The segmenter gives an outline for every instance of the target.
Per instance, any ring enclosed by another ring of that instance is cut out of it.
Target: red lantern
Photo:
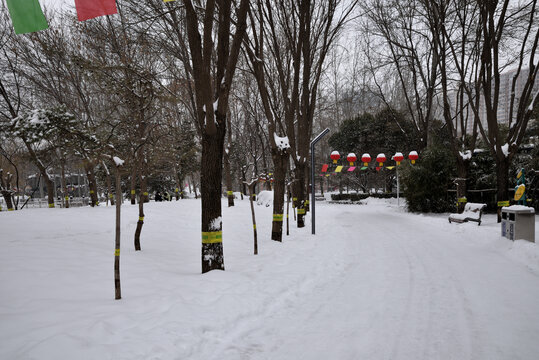
[[[367,153],[366,153],[362,155],[361,160],[362,160],[365,167],[367,167],[369,162],[371,161],[371,158],[369,154]]]
[[[398,165],[400,165],[400,162],[403,161],[404,157],[402,153],[398,152],[393,156],[393,160],[396,161],[397,166]]]
[[[350,166],[353,166],[355,161],[357,161],[357,155],[356,157],[355,153],[349,153],[347,156],[347,160],[350,162]]]
[[[415,151],[411,151],[408,156],[411,161],[412,164],[415,164],[415,162],[418,158],[418,153]]]
[[[385,154],[381,153],[379,155],[378,153],[376,160],[379,164],[380,167],[383,167],[383,163],[386,161],[386,157]]]
[[[334,164],[337,164],[337,162],[340,158],[340,155],[338,151],[333,151],[330,156],[330,157],[333,161]]]

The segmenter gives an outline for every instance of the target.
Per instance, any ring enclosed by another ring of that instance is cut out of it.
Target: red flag
[[[105,15],[111,15],[117,13],[116,2],[115,0],[75,0],[75,3],[79,22],[82,21]]]

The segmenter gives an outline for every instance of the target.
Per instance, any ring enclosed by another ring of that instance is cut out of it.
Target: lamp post
[[[321,139],[324,136],[331,131],[327,128],[321,132],[316,138],[312,140],[310,144],[311,158],[311,212],[312,234],[315,235],[315,146]]]

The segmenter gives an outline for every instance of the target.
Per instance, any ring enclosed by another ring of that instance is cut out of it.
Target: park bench
[[[448,218],[449,222],[454,222],[461,223],[465,222],[472,221],[478,222],[478,227],[481,223],[481,218],[483,210],[486,206],[486,204],[478,203],[466,203],[463,213],[459,214],[450,214]]]

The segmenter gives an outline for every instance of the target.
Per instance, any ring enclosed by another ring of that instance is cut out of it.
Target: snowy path
[[[369,200],[368,206],[318,204],[317,236],[310,236],[310,222],[305,229],[293,228],[282,244],[268,240],[271,226],[271,208],[256,207],[260,255],[253,256],[249,203],[239,201],[234,208],[223,208],[226,271],[200,275],[199,201],[188,200],[168,203],[151,203],[147,206],[141,253],[132,250],[132,236],[138,215],[136,206],[124,206],[122,218],[122,301],[113,301],[112,271],[114,209],[110,207],[19,211],[0,215],[0,359],[103,359],[276,360],[280,359],[467,360],[537,360],[539,356],[539,246],[523,241],[512,242],[501,238],[493,215],[486,215],[483,224],[448,224],[446,215],[412,215],[385,201]],[[536,220],[536,237],[539,241],[539,224]]]
[[[238,341],[245,345],[228,349],[227,358],[286,359],[489,359],[536,359],[539,355],[539,276],[524,266],[513,262],[496,252],[485,253],[485,248],[466,245],[467,239],[455,238],[450,225],[442,224],[438,218],[431,223],[410,221],[410,217],[399,213],[389,213],[382,206],[375,211],[363,208],[360,217],[361,228],[349,225],[358,223],[358,213],[345,206],[340,213],[334,214],[338,221],[332,228],[342,227],[339,237],[346,249],[346,266],[341,274],[328,283],[322,282],[292,306],[286,308],[261,321],[253,332]],[[216,360],[223,354],[215,354]]]

